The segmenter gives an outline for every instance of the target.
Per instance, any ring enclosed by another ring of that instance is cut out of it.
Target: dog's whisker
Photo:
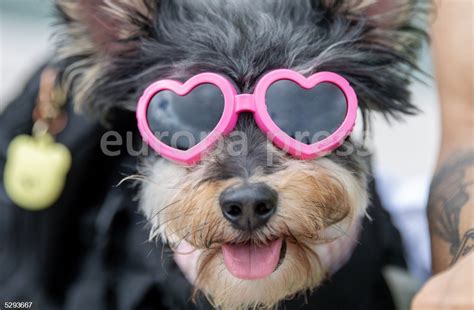
[[[186,233],[182,238],[181,236],[181,240],[185,240],[187,236],[191,235],[189,234],[194,234],[201,231],[206,228],[209,224],[207,223],[203,223],[201,226],[193,227],[193,230]],[[172,235],[176,235],[182,231],[189,228],[190,227],[184,226],[186,227],[182,227],[176,230],[171,233]]]
[[[152,179],[144,175],[140,175],[136,174],[137,175],[130,175],[125,177],[118,182],[115,186],[116,187],[117,187],[121,186],[124,182],[129,181],[137,181],[148,182],[157,185]]]
[[[180,214],[174,217],[166,219],[165,221],[158,223],[160,224],[156,225],[161,227],[166,225],[170,223],[171,222],[176,221],[176,220],[188,217],[191,217],[195,214],[193,213],[189,213],[185,214]]]
[[[159,215],[161,213],[166,210],[170,207],[182,201],[178,200],[175,200],[177,201],[174,201],[168,204],[159,210],[155,213],[151,215],[150,219],[152,219]],[[176,212],[180,211],[181,210],[176,210]]]

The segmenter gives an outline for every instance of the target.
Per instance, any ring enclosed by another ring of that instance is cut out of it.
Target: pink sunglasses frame
[[[319,72],[307,77],[288,69],[278,69],[265,74],[257,83],[253,94],[237,94],[235,87],[227,78],[218,74],[208,72],[195,75],[184,83],[173,80],[160,80],[148,86],[139,100],[136,113],[139,130],[145,143],[162,156],[179,163],[187,165],[193,164],[200,160],[209,149],[217,142],[220,137],[229,133],[234,129],[240,112],[252,112],[259,128],[267,135],[268,139],[281,149],[300,159],[314,159],[325,155],[340,146],[351,132],[355,124],[358,106],[357,97],[349,82],[339,75],[331,72]],[[347,104],[347,112],[344,120],[337,130],[321,141],[308,145],[293,139],[279,128],[273,121],[268,113],[265,101],[265,95],[268,88],[277,80],[291,80],[307,90],[323,82],[333,83],[341,89],[345,95]],[[147,119],[147,109],[154,95],[163,90],[169,90],[181,96],[188,94],[197,86],[203,84],[212,84],[219,88],[223,94],[225,103],[222,115],[217,125],[209,135],[193,147],[187,150],[181,150],[171,147],[157,139],[149,126]]]

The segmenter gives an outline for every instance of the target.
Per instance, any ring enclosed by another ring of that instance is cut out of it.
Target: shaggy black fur
[[[58,32],[58,47],[74,46],[76,52],[61,54],[63,65],[73,69],[67,72],[75,77],[71,88],[78,87],[84,72],[97,63],[103,63],[102,70],[95,75],[96,81],[79,104],[96,117],[105,117],[109,108],[119,105],[133,110],[138,97],[145,87],[155,80],[167,77],[184,80],[199,72],[207,71],[225,74],[232,79],[243,92],[250,91],[259,77],[267,71],[278,68],[291,68],[307,74],[319,71],[332,71],[340,74],[350,81],[359,97],[359,103],[364,114],[370,109],[381,111],[388,115],[396,116],[402,113],[413,113],[417,110],[410,102],[408,86],[416,67],[414,60],[421,39],[425,34],[419,23],[413,23],[413,17],[427,8],[423,1],[409,1],[393,15],[402,21],[393,26],[380,27],[374,18],[353,10],[361,1],[304,0],[258,1],[207,1],[173,0],[145,1],[147,16],[128,8],[126,13],[121,15],[123,26],[131,29],[129,35],[113,43],[122,46],[97,58],[99,51],[87,50],[81,45],[90,34],[68,12],[58,7],[64,28]]]
[[[369,112],[375,110],[394,117],[418,111],[410,101],[409,84],[417,68],[414,62],[417,50],[425,33],[413,18],[427,12],[427,1],[408,1],[393,13],[383,17],[392,21],[381,26],[380,20],[354,8],[364,2],[360,0],[339,1],[325,0],[235,1],[135,0],[142,5],[119,5],[104,15],[119,28],[128,30],[123,37],[106,36],[109,42],[98,44],[91,33],[98,32],[94,27],[84,27],[85,22],[79,13],[83,9],[85,14],[95,14],[100,7],[96,1],[88,10],[86,6],[67,7],[71,0],[59,0],[58,10],[62,27],[58,31],[58,59],[65,69],[64,78],[78,106],[96,118],[107,120],[111,109],[120,108],[134,110],[138,97],[149,84],[159,79],[170,78],[185,81],[193,75],[205,71],[220,73],[229,77],[241,92],[251,92],[259,77],[270,70],[280,68],[292,68],[307,75],[319,71],[333,71],[348,79],[357,93],[364,122],[364,129],[368,127]],[[280,166],[278,157],[272,166],[266,165],[265,140],[251,121],[241,120],[241,130],[252,136],[249,156],[225,158],[208,169],[207,180],[249,175],[261,164],[269,174]],[[364,172],[355,153],[342,158],[332,157],[361,177]],[[94,78],[93,84],[87,81]]]

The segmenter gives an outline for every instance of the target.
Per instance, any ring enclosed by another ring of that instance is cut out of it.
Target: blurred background
[[[30,74],[44,61],[51,50],[51,46],[52,24],[53,23],[52,12],[53,7],[52,1],[22,0],[0,0],[0,111],[23,86]]]
[[[370,142],[375,154],[374,169],[379,189],[386,207],[390,212],[401,233],[408,251],[409,262],[412,273],[420,282],[429,276],[430,264],[428,232],[425,211],[429,186],[435,165],[440,135],[438,102],[433,79],[424,77],[421,82],[416,82],[413,86],[413,101],[423,111],[419,115],[407,118],[402,122],[390,122],[379,116],[374,116],[373,137]],[[29,76],[51,53],[53,26],[52,0],[0,0],[0,112],[21,89]],[[429,48],[425,48],[421,56],[421,66],[428,74],[433,75]]]

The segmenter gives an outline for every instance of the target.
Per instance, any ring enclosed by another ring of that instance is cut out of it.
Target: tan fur
[[[242,180],[234,179],[200,184],[206,167],[205,162],[193,169],[188,169],[159,160],[150,170],[151,182],[146,183],[143,189],[142,208],[154,227],[152,237],[160,236],[175,249],[183,241],[199,251],[198,269],[195,281],[196,288],[202,291],[215,306],[225,309],[238,309],[262,307],[271,308],[283,299],[298,293],[313,289],[318,286],[328,273],[337,269],[348,257],[357,237],[359,219],[365,214],[368,198],[363,184],[344,168],[325,158],[313,161],[301,161],[289,159],[285,162],[286,169],[270,175],[257,175],[250,178],[248,182],[264,182],[279,192],[279,202],[276,213],[265,227],[256,232],[252,236],[232,228],[222,215],[218,202],[219,195],[226,188],[240,184]],[[263,243],[276,238],[284,238],[287,243],[287,253],[281,266],[267,278],[250,281],[237,279],[229,273],[223,263],[221,245],[226,242],[244,242],[250,240],[255,243]]]

